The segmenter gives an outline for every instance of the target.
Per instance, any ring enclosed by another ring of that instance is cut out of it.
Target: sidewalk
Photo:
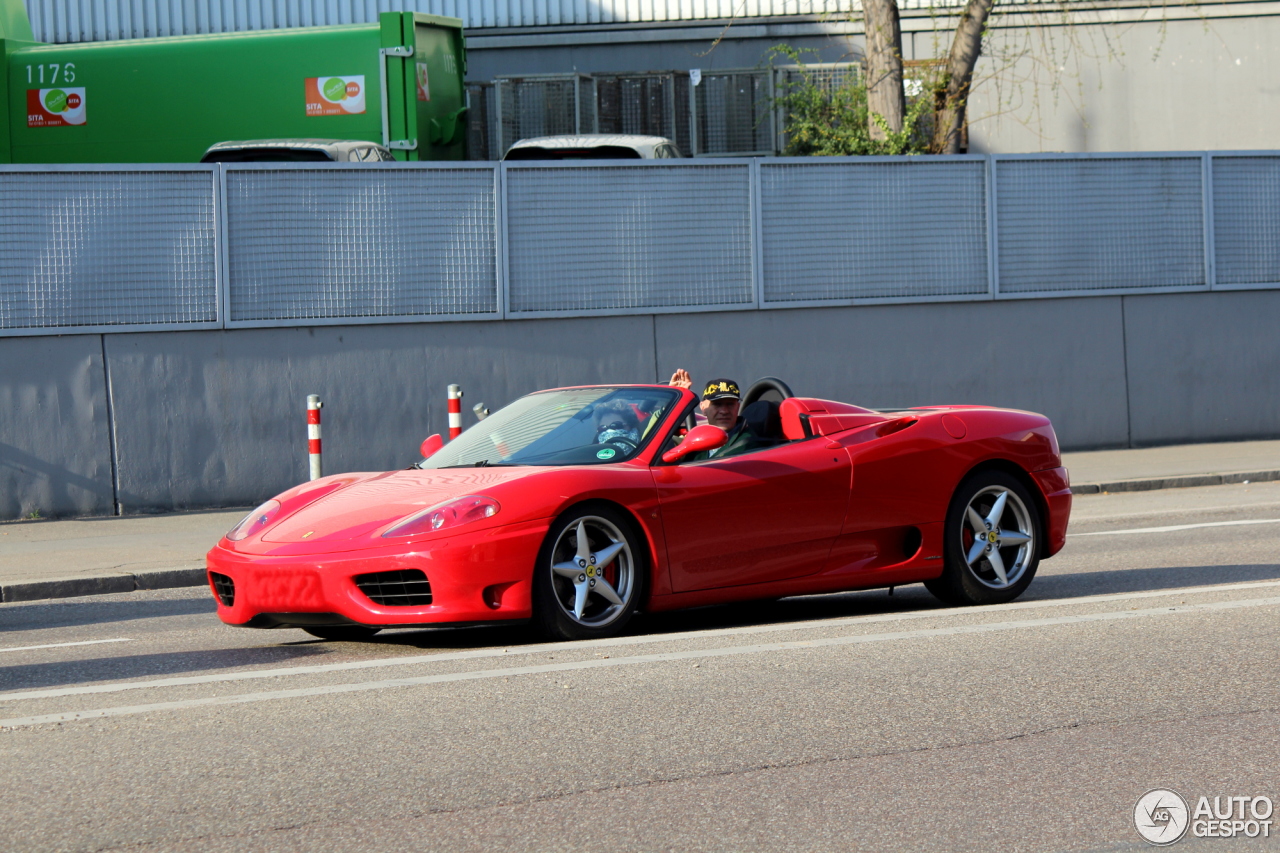
[[[1260,482],[1280,479],[1280,441],[1250,441],[1072,453],[1063,453],[1063,460],[1070,473],[1073,490],[1076,494],[1085,494],[1227,484],[1247,481]]]
[[[109,517],[0,523],[0,600],[7,602],[200,585],[204,584],[204,554],[249,508],[151,516]],[[1144,490],[1280,479],[1280,441],[1256,441],[1063,454],[1076,494]]]
[[[146,516],[106,517],[0,523],[0,600],[6,602],[201,585],[205,583],[204,555],[250,508]]]

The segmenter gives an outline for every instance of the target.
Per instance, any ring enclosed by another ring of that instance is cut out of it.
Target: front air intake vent
[[[430,583],[423,571],[415,570],[401,570],[364,574],[355,576],[354,580],[358,588],[371,600],[376,604],[386,606],[423,606],[432,604],[432,595]]]
[[[209,576],[215,591],[216,596],[223,605],[227,607],[234,607],[235,593],[235,588],[233,579],[228,576],[214,572],[209,572]]]

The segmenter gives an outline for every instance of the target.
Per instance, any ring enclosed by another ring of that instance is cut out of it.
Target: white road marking
[[[1280,580],[1276,580],[1113,594],[957,608],[939,608],[931,610],[717,629],[580,641],[558,642],[499,649],[495,648],[327,664],[288,667],[200,676],[183,676],[140,681],[0,693],[0,701],[58,698],[64,696],[121,692],[131,690],[231,682],[283,677],[321,675],[336,672],[465,660],[498,658],[554,652],[642,645],[697,639],[740,636],[901,621],[1103,603],[1154,598],[1259,589],[1280,586]]]
[[[60,643],[20,647],[0,648],[0,653],[24,651],[53,648],[57,648],[98,644],[132,641],[130,638],[115,638],[111,639],[107,639]]]
[[[72,711],[0,720],[0,729],[95,719],[201,707],[245,704],[287,699],[373,691],[386,689],[626,666],[757,654],[767,652],[785,652],[962,635],[972,635],[1065,625],[1108,622],[1173,615],[1206,613],[1257,607],[1280,606],[1279,597],[1072,615],[1038,619],[875,634],[791,641],[577,661],[414,677],[162,702],[79,711]]]
[[[1193,529],[1280,523],[1280,519],[1254,519],[1250,520],[1241,520],[1199,523],[1112,531],[1103,531],[1068,534],[1069,537],[1136,534],[1171,532]]]
[[[1237,512],[1247,510],[1276,509],[1280,504],[1273,501],[1255,503],[1230,505],[1217,505],[1174,508],[1124,513],[1117,513],[1109,511],[1093,514],[1086,509],[1082,510],[1073,502],[1070,520],[1073,524],[1079,523],[1100,522],[1179,515],[1203,514],[1228,511]],[[1088,496],[1073,496],[1077,498]]]

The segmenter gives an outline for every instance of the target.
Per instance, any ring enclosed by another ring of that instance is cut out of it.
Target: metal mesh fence
[[[859,82],[862,76],[860,63],[824,63],[801,66],[774,66],[774,95],[782,102],[776,106],[774,119],[776,134],[775,151],[786,154],[788,140],[788,127],[791,117],[784,100],[786,96],[798,92],[808,84],[813,85],[829,101],[836,92]]]
[[[467,83],[466,88],[468,101],[467,122],[467,159],[474,161],[491,161],[499,158],[497,151],[499,144],[496,138],[494,117],[495,102],[494,87],[492,83]]]
[[[1205,285],[1201,158],[1195,157],[1021,159],[996,159],[996,172],[999,292],[1003,294],[1039,294]]]
[[[494,81],[497,97],[498,150],[493,152],[498,160],[517,140],[532,137],[596,132],[596,114],[594,82],[590,76],[583,74],[535,75],[523,77],[500,77]]]
[[[744,306],[752,303],[750,167],[746,163],[684,166],[646,164],[632,167],[601,167],[507,168],[508,313],[597,310],[629,310],[708,306]]]
[[[595,80],[589,76],[583,75],[579,77],[577,95],[578,125],[577,133],[593,133],[598,132],[597,97]]]
[[[770,70],[751,70],[704,73],[694,91],[696,101],[694,155],[740,155],[772,153],[775,141],[773,124],[774,114],[771,74]]]
[[[918,300],[981,297],[989,292],[994,249],[1000,298],[1206,287],[1203,156],[1002,157],[918,158],[657,161],[624,166],[507,164],[505,208],[499,208],[493,166],[222,166],[225,211],[218,211],[214,169],[163,168],[34,171],[28,167],[0,168],[0,335],[127,327],[179,328],[500,316],[503,287],[511,317],[555,313],[656,311],[754,306],[759,287],[762,307],[887,299]],[[1216,285],[1224,287],[1280,287],[1280,156],[1212,155]],[[651,84],[654,100],[667,97],[663,84]]]
[[[347,318],[490,314],[497,312],[496,240],[494,179],[492,168],[426,169],[383,169],[227,170],[230,325],[270,321],[302,321]]]
[[[935,298],[985,294],[989,291],[985,164],[980,160],[941,162],[908,160],[893,162],[762,163],[760,167],[764,298],[765,304],[868,298]]]
[[[1242,286],[1280,283],[1280,157],[1216,157],[1211,158],[1213,182],[1214,239],[1217,286]]]
[[[692,88],[689,74],[685,72],[675,72],[673,76],[673,87],[676,119],[673,138],[683,156],[690,157],[694,154],[691,133],[693,128],[690,93]]]
[[[680,144],[678,137],[683,136],[687,145],[689,110],[687,82],[688,74],[666,73],[640,74],[608,76],[595,75],[598,110],[598,127],[600,133],[637,134],[666,137]],[[684,78],[683,99],[677,97],[677,76]],[[681,147],[682,153],[689,154],[688,147]]]
[[[0,330],[97,326],[216,324],[218,317],[213,177],[210,171],[160,171],[0,172]]]

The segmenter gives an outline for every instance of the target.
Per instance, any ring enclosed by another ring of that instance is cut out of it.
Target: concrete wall
[[[1275,149],[1280,128],[1280,55],[1274,47],[1280,40],[1280,15],[1255,15],[1259,4],[1235,3],[1172,8],[1156,6],[1130,13],[1146,16],[1147,21],[1112,24],[993,29],[977,72],[988,79],[975,90],[971,112],[970,149],[972,153],[1141,151],[1227,149]]]
[[[1124,299],[1132,440],[1135,445],[1166,444],[1203,440],[1201,436],[1222,440],[1274,437],[1280,433],[1280,336],[1276,332],[1280,313],[1280,291],[1257,291],[1226,294],[1176,294]]]
[[[1128,444],[1121,297],[1004,302],[911,304],[845,309],[803,309],[715,315],[712,328],[699,315],[669,315],[657,317],[658,350],[662,367],[686,366],[698,380],[724,374],[746,383],[767,374],[784,378],[797,394],[845,400],[877,408],[957,403],[997,405],[1037,411],[1050,416],[1063,443],[1078,447],[1123,446]]]
[[[113,488],[105,373],[100,336],[77,336],[22,338],[0,338],[0,518],[24,517],[39,511],[43,516],[105,514],[113,512]]]
[[[1065,449],[1280,437],[1280,338],[1273,330],[1280,311],[1280,290],[512,321],[38,337],[0,339],[0,516],[106,514],[117,497],[123,513],[253,504],[306,477],[305,396],[315,392],[323,397],[326,471],[385,470],[410,464],[427,434],[447,432],[444,387],[455,381],[465,388],[464,424],[475,423],[469,406],[482,401],[494,409],[536,389],[573,384],[664,381],[677,366],[689,369],[698,381],[725,374],[747,384],[763,375],[779,375],[801,395],[842,399],[877,407],[973,402],[1029,409],[1051,416]],[[119,487],[114,493],[106,389],[109,375]]]
[[[418,460],[417,446],[432,432],[446,433],[445,388],[451,382],[463,385],[465,409],[482,400],[495,408],[533,389],[569,384],[652,381],[652,320],[648,317],[498,323],[449,323],[107,335],[106,349],[111,368],[117,424],[121,507],[125,512],[201,506],[254,504],[307,477],[305,399],[312,392],[321,396],[326,471],[391,470]]]

